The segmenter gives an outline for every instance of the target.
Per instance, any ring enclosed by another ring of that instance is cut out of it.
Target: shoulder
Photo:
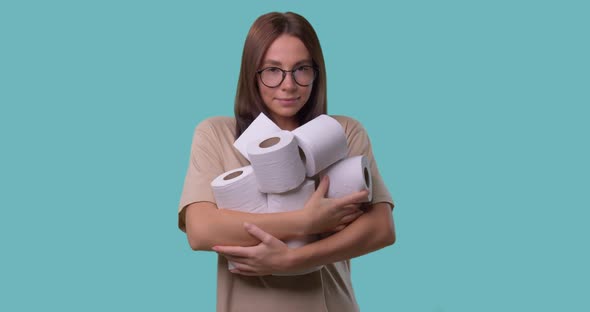
[[[215,116],[203,120],[195,127],[193,137],[193,145],[200,146],[207,148],[231,145],[234,141],[235,131],[235,120],[233,117],[221,116]]]
[[[209,135],[224,136],[229,135],[233,136],[233,133],[235,133],[235,118],[226,116],[217,116],[213,117],[210,117],[200,122],[195,128],[195,132],[201,132]]]
[[[331,115],[329,116],[333,118],[339,122],[343,128],[345,133],[348,137],[352,135],[358,135],[359,133],[363,133],[366,131],[365,130],[362,124],[357,120],[353,118],[348,116],[338,115]]]
[[[370,148],[370,141],[367,133],[365,129],[361,123],[357,120],[351,117],[339,115],[332,115],[330,116],[340,123],[344,130],[348,145],[349,149],[349,156],[364,155],[368,155]]]

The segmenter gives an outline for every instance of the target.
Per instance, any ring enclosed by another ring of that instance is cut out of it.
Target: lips
[[[298,97],[296,98],[276,98],[276,99],[280,104],[285,105],[291,105],[296,104],[299,98]]]

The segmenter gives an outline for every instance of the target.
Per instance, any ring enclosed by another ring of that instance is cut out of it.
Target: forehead
[[[280,63],[282,65],[290,65],[305,61],[311,61],[311,57],[303,42],[299,38],[285,34],[278,37],[269,47],[265,54],[263,61],[264,62]]]

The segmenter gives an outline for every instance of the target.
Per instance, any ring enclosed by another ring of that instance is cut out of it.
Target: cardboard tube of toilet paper
[[[306,170],[306,176],[311,177],[341,159],[345,158],[348,154],[347,140],[344,130],[338,121],[327,115],[321,115],[292,131],[297,139],[298,144],[303,151]]]
[[[281,193],[289,191],[298,187],[305,180],[305,167],[301,158],[296,140],[293,134],[288,131],[281,131],[253,142],[249,144],[247,150],[251,164],[255,174],[259,190],[264,193]]]
[[[370,169],[367,158],[364,156],[354,156],[339,161],[331,166],[322,173],[322,176],[327,175],[330,181],[327,196],[329,198],[336,198],[341,197],[364,190],[368,190],[369,192],[367,203],[372,200],[372,179]]]
[[[249,160],[249,157],[247,153],[247,149],[248,145],[252,142],[273,134],[282,130],[263,113],[260,113],[258,116],[240,136],[233,144],[235,148],[239,150],[244,157]]]

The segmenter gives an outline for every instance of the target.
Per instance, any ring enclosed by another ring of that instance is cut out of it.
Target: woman
[[[342,198],[332,199],[324,198],[330,182],[326,179],[322,180],[314,194],[302,209],[290,212],[266,214],[252,214],[217,208],[210,184],[213,179],[226,171],[248,165],[248,161],[231,145],[262,111],[284,130],[292,130],[326,112],[326,72],[320,44],[313,28],[302,16],[292,13],[269,13],[258,18],[251,27],[245,42],[235,104],[235,118],[215,117],[203,121],[196,127],[191,150],[191,158],[179,207],[179,227],[186,232],[190,246],[195,250],[212,250],[218,252],[217,284],[217,311],[298,311],[359,311],[351,283],[349,259],[363,255],[394,243],[395,237],[392,215],[393,201],[379,174],[365,130],[356,120],[341,116],[332,116],[343,125],[348,140],[349,156],[364,155],[370,160],[373,182],[373,201],[361,209],[360,204],[367,196],[367,192],[358,192]],[[289,249],[282,241],[290,238],[325,233],[323,239],[296,249]],[[324,264],[321,270],[298,276],[274,276],[269,274],[309,269]],[[228,271],[227,260],[235,263],[235,269]]]

